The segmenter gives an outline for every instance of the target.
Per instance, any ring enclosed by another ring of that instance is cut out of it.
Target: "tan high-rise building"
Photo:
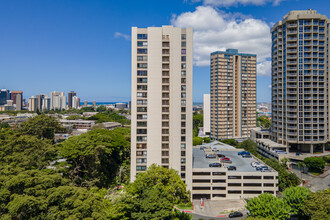
[[[287,152],[306,152],[323,151],[329,139],[329,135],[330,123],[328,123],[329,110],[328,103],[329,92],[328,85],[328,51],[329,19],[324,15],[319,14],[314,10],[305,10],[303,11],[292,11],[285,15],[282,20],[276,23],[271,30],[272,36],[272,123],[271,132],[272,140],[287,147]]]
[[[37,111],[38,107],[38,98],[33,96],[30,98],[29,99],[28,103],[29,105],[28,110],[31,111]]]
[[[184,29],[170,26],[141,28],[132,27],[132,105],[131,111],[132,117],[131,132],[131,181],[133,181],[138,173],[144,171],[152,164],[161,165],[167,168],[172,168],[178,171],[187,184],[189,189],[191,188],[192,150],[192,83],[193,61],[193,32],[191,28]]]
[[[218,51],[211,54],[211,138],[214,140],[219,140],[223,139],[249,137],[250,129],[256,127],[256,55],[240,53],[235,49],[228,49],[224,52]]]

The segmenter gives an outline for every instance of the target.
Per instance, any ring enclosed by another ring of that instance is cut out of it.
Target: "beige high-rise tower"
[[[282,20],[276,23],[271,30],[272,36],[272,125],[271,130],[272,140],[287,147],[287,152],[307,152],[324,151],[326,145],[329,139],[329,134],[330,124],[328,121],[329,114],[328,99],[329,95],[328,80],[328,51],[329,19],[324,15],[319,14],[314,10],[305,10],[301,11],[292,11],[285,15]]]
[[[187,184],[189,189],[191,189],[192,149],[192,82],[193,60],[193,32],[191,28],[184,29],[170,26],[164,26],[162,27],[156,27],[142,28],[132,27],[132,104],[131,113],[132,117],[131,132],[131,181],[133,181],[138,173],[144,171],[152,164],[162,165],[167,168],[172,168],[178,171]]]
[[[234,49],[227,49],[226,52],[217,51],[211,54],[211,138],[214,140],[218,140],[232,138],[236,138],[249,137],[250,129],[256,127],[256,55],[252,54],[246,54],[238,53],[238,50]]]

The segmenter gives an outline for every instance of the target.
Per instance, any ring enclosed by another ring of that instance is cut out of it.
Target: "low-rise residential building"
[[[276,195],[278,188],[278,172],[267,165],[268,170],[259,171],[251,165],[254,163],[258,163],[262,166],[266,166],[262,161],[252,155],[251,158],[245,158],[237,154],[243,149],[238,149],[220,142],[215,141],[210,144],[204,145],[200,147],[194,147],[193,152],[192,185],[192,199],[199,199],[204,198],[213,200],[226,199],[239,199],[255,197],[263,193],[269,193]],[[222,154],[231,159],[230,162],[224,163],[217,154]],[[212,163],[220,163],[222,167],[208,167]],[[206,158],[206,155],[211,155],[209,154],[215,155],[215,158]],[[228,166],[234,166],[236,170],[230,170]]]
[[[93,120],[70,120],[62,119],[60,120],[59,120],[61,124],[65,127],[71,127],[75,129],[88,129],[95,125],[95,121]]]

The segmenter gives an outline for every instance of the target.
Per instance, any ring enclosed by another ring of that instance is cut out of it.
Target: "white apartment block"
[[[210,133],[210,127],[211,129],[210,120],[211,120],[210,117],[211,112],[210,107],[210,94],[204,94],[203,97],[203,131],[204,135],[209,135]]]
[[[178,171],[182,178],[186,183],[189,189],[191,189],[192,159],[192,83],[193,61],[193,30],[190,28],[184,29],[171,26],[164,26],[162,27],[156,27],[142,28],[132,27],[132,100],[131,149],[131,181],[134,181],[136,175],[140,172],[144,171],[152,164],[162,165],[167,168],[172,168]]]
[[[56,109],[66,109],[66,95],[65,97],[64,92],[59,92],[53,91],[55,92],[51,92],[50,96],[51,100],[51,109],[55,110]]]

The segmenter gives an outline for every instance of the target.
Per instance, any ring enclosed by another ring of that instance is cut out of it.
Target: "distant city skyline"
[[[0,38],[0,69],[1,77],[0,88],[6,88],[12,90],[23,90],[26,97],[55,90],[67,93],[72,90],[76,91],[82,100],[102,102],[107,101],[121,102],[130,100],[130,61],[130,30],[132,26],[146,27],[151,26],[173,25],[180,27],[192,27],[194,31],[194,102],[202,102],[204,94],[210,94],[210,69],[208,59],[212,51],[234,48],[247,53],[256,53],[258,58],[257,95],[257,102],[271,102],[270,57],[271,42],[270,28],[276,21],[281,20],[287,11],[313,8],[322,14],[329,15],[330,4],[324,1],[291,0],[281,1],[263,0],[257,1],[247,0],[244,4],[240,4],[238,0],[228,1],[225,5],[223,1],[209,1],[171,0],[163,2],[149,0],[141,1],[64,1],[19,1],[5,0],[0,2],[0,27],[2,31]]]

